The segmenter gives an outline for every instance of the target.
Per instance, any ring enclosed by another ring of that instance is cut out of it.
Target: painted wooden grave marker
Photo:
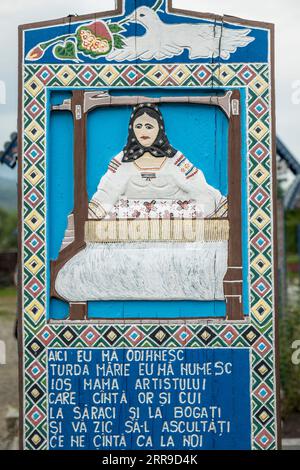
[[[114,11],[20,26],[19,133],[23,153],[19,170],[21,264],[19,276],[22,360],[22,446],[27,449],[274,449],[279,446],[276,358],[276,250],[274,198],[275,191],[273,25],[174,9],[168,0],[118,0]]]

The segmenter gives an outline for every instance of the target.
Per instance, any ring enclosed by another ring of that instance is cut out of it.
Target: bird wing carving
[[[144,60],[149,60],[153,59],[160,60],[173,57],[182,53],[184,49],[183,47],[178,47],[177,45],[170,42],[161,42],[155,41],[151,43],[147,37],[142,37],[138,38],[132,37],[124,39],[125,45],[123,49],[116,49],[111,52],[107,57],[108,60],[115,60],[119,62],[126,60],[131,61],[139,59]]]
[[[225,27],[210,25],[197,25],[197,39],[185,47],[189,48],[189,55],[190,59],[205,58],[214,58],[219,57],[225,60],[229,59],[231,54],[235,53],[238,48],[246,46],[256,39],[247,35],[252,31],[249,29],[234,29]]]
[[[142,23],[146,30],[144,36],[135,36],[124,38],[124,45],[122,49],[114,49],[107,57],[108,60],[122,61],[147,60],[155,59],[160,60],[180,55],[187,49],[189,52],[189,59],[208,58],[214,58],[219,57],[225,60],[229,59],[231,54],[235,52],[240,47],[245,47],[256,38],[247,35],[252,31],[249,29],[236,29],[213,24],[187,24],[183,23],[175,24],[167,24],[162,21],[156,13],[147,7],[141,7],[132,14],[128,20],[132,23]]]

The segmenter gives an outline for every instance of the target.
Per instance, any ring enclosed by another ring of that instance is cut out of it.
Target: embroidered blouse
[[[159,169],[140,168],[137,162],[122,163],[123,152],[121,152],[109,162],[107,171],[100,180],[97,190],[89,204],[89,219],[109,218],[148,217],[160,217],[164,214],[172,214],[175,218],[184,216],[209,217],[215,216],[219,209],[223,207],[221,216],[225,216],[224,209],[226,198],[216,189],[207,183],[201,170],[195,167],[181,152],[177,152],[173,158],[166,158]]]

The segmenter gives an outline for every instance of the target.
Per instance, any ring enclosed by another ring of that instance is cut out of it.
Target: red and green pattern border
[[[276,449],[276,395],[274,329],[274,299],[272,195],[272,159],[275,155],[271,156],[272,140],[270,69],[268,64],[217,64],[185,65],[181,64],[155,65],[112,65],[26,65],[23,70],[22,171],[22,286],[23,341],[24,421],[24,449],[47,449],[47,376],[46,353],[48,347],[64,348],[69,346],[81,348],[94,347],[249,347],[251,351],[252,411],[252,449]],[[191,323],[184,320],[180,323],[102,325],[91,320],[85,324],[65,322],[55,324],[47,323],[46,310],[46,222],[46,92],[51,87],[90,88],[129,87],[230,87],[245,88],[247,96],[248,167],[249,220],[250,306],[249,323],[202,321]]]

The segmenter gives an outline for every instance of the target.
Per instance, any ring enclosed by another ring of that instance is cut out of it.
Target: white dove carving
[[[171,57],[181,55],[186,48],[189,52],[189,58],[192,59],[221,57],[223,59],[229,59],[230,55],[235,52],[240,47],[245,47],[255,39],[247,35],[252,31],[249,29],[231,29],[213,24],[191,24],[185,23],[171,24],[167,24],[163,22],[155,11],[148,7],[143,6],[138,8],[127,18],[127,22],[138,23],[144,26],[146,30],[145,34],[141,36],[133,36],[124,39],[125,45],[123,49],[114,49],[107,57],[108,60],[112,60],[120,62],[125,60],[130,61],[138,59],[145,60],[149,60],[153,59],[160,60]]]

